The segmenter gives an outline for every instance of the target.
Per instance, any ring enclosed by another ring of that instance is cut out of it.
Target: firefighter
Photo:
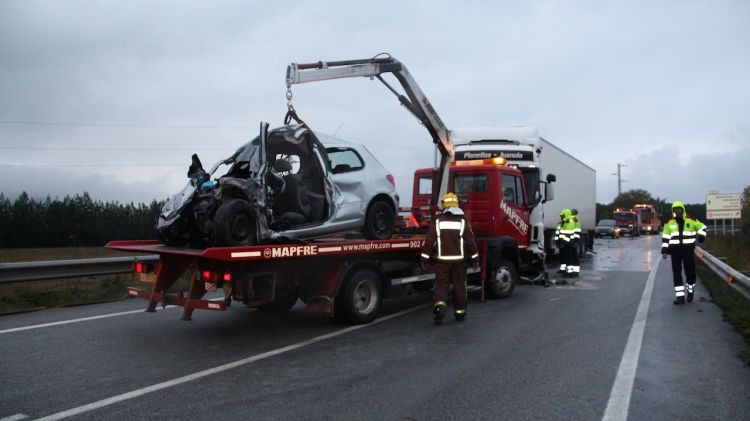
[[[448,290],[451,284],[453,288],[453,303],[455,320],[460,322],[465,320],[467,303],[466,272],[467,264],[477,268],[479,256],[477,245],[471,228],[465,219],[463,211],[459,207],[458,197],[452,193],[446,193],[441,200],[442,214],[430,223],[421,256],[422,266],[427,271],[427,263],[433,264],[436,278],[433,299],[434,324],[441,324],[446,313]]]
[[[706,237],[706,226],[698,220],[687,215],[684,204],[676,200],[672,205],[673,218],[665,223],[662,233],[662,256],[665,260],[667,255],[671,255],[672,270],[675,295],[674,304],[680,305],[685,303],[685,287],[683,283],[682,270],[684,266],[687,289],[687,302],[693,302],[696,279],[694,250],[696,242],[703,242]]]
[[[558,223],[556,227],[554,239],[555,244],[560,252],[560,258],[561,262],[559,270],[557,272],[563,275],[566,271],[566,259],[563,258],[563,253],[562,245],[560,237],[560,233],[564,222],[564,213],[561,211],[560,216],[561,222]]]
[[[578,277],[580,272],[580,257],[579,250],[581,250],[580,242],[581,240],[581,226],[580,219],[578,215],[578,210],[574,208],[571,211],[571,219],[573,223],[574,235],[573,233],[574,241],[574,246],[571,258],[573,265],[572,271],[571,277]]]
[[[558,238],[560,243],[560,247],[561,269],[565,268],[563,277],[568,278],[577,276],[575,258],[576,260],[578,234],[576,234],[576,224],[573,219],[571,210],[567,208],[560,212],[561,221],[559,234]]]

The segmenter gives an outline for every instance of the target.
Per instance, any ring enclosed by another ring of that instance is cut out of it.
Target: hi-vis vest
[[[449,262],[456,262],[465,260],[467,256],[475,261],[479,258],[478,248],[473,234],[470,227],[462,216],[448,214],[446,213],[437,218],[429,227],[421,257],[426,260],[434,254],[438,261]]]
[[[706,237],[706,226],[698,220],[687,216],[684,219],[683,231],[679,232],[679,224],[674,218],[670,219],[665,225],[662,232],[662,254],[672,250],[683,248],[693,249],[697,240],[703,241]]]

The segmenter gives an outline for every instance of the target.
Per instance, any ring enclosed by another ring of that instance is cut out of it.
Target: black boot
[[[465,310],[461,312],[456,312],[454,313],[456,322],[464,322],[466,318],[466,315]]]
[[[675,305],[680,305],[685,304],[685,297],[683,296],[679,296],[681,297],[677,297],[673,302]]]
[[[687,298],[687,302],[692,303],[694,298],[694,293],[692,292],[688,292]]]
[[[434,324],[438,325],[442,324],[442,322],[445,316],[446,312],[446,308],[442,306],[438,306],[433,308],[434,318]]]

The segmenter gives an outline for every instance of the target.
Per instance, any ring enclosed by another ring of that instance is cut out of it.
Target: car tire
[[[382,282],[380,278],[374,271],[367,269],[360,269],[349,276],[340,288],[335,300],[334,317],[338,320],[354,324],[365,324],[370,322],[375,319],[379,311],[382,300]]]
[[[255,214],[247,201],[240,199],[231,199],[220,206],[216,213],[214,221],[214,242],[215,246],[231,246],[256,245],[256,221]]]
[[[367,211],[365,222],[362,232],[365,238],[369,240],[385,240],[391,237],[395,229],[395,215],[393,209],[389,204],[382,200],[377,200],[370,205]]]

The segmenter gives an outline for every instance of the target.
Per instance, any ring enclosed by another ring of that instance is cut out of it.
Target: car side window
[[[331,171],[335,174],[360,170],[364,167],[364,163],[362,159],[355,150],[347,148],[330,148],[326,150],[330,163]]]

